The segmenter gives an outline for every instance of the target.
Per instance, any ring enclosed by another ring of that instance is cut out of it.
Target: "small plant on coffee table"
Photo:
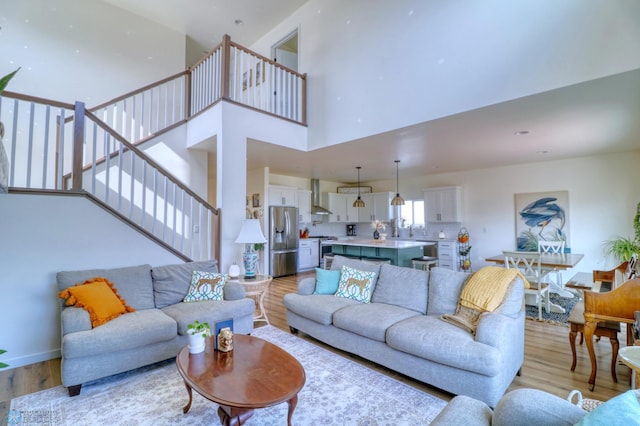
[[[200,334],[202,333],[203,337],[211,336],[210,335],[210,325],[206,322],[201,323],[197,319],[195,322],[187,325],[187,331],[188,333],[193,335]]]

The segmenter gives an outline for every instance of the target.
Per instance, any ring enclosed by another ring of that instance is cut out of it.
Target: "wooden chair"
[[[599,323],[607,321],[623,322],[627,324],[633,324],[635,320],[634,316],[634,312],[640,309],[640,279],[633,279],[606,293],[598,293],[590,291],[584,291],[584,336],[589,354],[592,370],[589,380],[590,390],[594,389],[597,370],[597,363],[593,346],[593,337],[597,328]],[[632,327],[627,326],[627,345],[633,344]]]
[[[536,303],[538,307],[538,312],[539,320],[542,320],[542,313],[543,301],[545,304],[546,313],[550,313],[549,285],[541,281],[542,277],[541,260],[541,253],[537,252],[503,251],[505,258],[505,268],[515,268],[520,270],[530,284],[530,288],[525,289],[525,294],[532,294],[536,296]]]
[[[538,240],[538,252],[543,253],[550,253],[559,255],[564,254],[565,250],[565,241],[550,241]],[[550,275],[555,273],[555,284],[560,288],[564,288],[562,280],[562,273],[558,268],[548,269],[542,268],[543,278]]]
[[[630,260],[622,263],[616,267],[610,270],[593,270],[593,282],[600,282],[601,284],[606,283],[610,285],[612,290],[618,286],[618,285],[635,278],[637,276],[638,254],[633,254]]]

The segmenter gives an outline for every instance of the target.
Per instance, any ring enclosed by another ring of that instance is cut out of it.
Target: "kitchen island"
[[[412,267],[412,258],[421,258],[423,255],[423,246],[432,244],[428,242],[412,241],[384,240],[363,239],[361,240],[342,240],[333,242],[332,249],[332,254],[355,258],[364,260],[379,261],[390,261],[391,264],[406,267]]]

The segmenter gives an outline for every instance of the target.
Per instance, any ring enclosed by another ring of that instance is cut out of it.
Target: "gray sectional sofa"
[[[61,299],[62,352],[61,373],[63,386],[67,387],[71,396],[79,394],[83,383],[126,371],[174,357],[187,344],[186,325],[197,320],[211,324],[230,318],[234,319],[234,333],[249,334],[253,329],[254,300],[245,297],[244,288],[239,283],[227,282],[224,287],[224,301],[181,302],[188,291],[193,271],[217,272],[217,262],[213,260],[154,267],[147,265],[110,269],[100,269],[77,271],[65,271],[57,273],[57,286],[60,291],[94,277],[104,277],[113,283],[120,295],[135,311],[120,316],[102,325],[92,328],[88,312],[80,307],[65,307]]]
[[[492,407],[496,405],[524,362],[524,285],[519,276],[510,283],[502,304],[493,312],[482,315],[475,335],[441,319],[441,314],[455,314],[461,289],[470,275],[441,268],[434,268],[429,272],[385,264],[381,265],[335,256],[331,269],[340,269],[344,265],[358,270],[376,272],[376,277],[370,304],[332,295],[314,294],[315,278],[310,278],[299,282],[298,292],[285,295],[284,301],[287,311],[287,321],[293,333],[300,331],[339,349],[355,354],[408,376],[455,394],[468,396],[484,402]]]

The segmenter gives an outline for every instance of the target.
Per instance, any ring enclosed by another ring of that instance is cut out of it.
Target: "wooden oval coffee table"
[[[288,425],[291,425],[291,419],[297,403],[297,395],[304,385],[306,379],[304,370],[299,361],[278,346],[256,337],[238,334],[233,337],[233,351],[225,353],[213,349],[212,338],[208,338],[205,351],[198,354],[190,354],[187,346],[181,350],[176,359],[177,368],[183,378],[190,398],[182,410],[186,414],[192,405],[192,389],[207,399],[219,404],[218,414],[223,425],[241,425],[253,415],[254,409],[272,406],[286,401],[288,405]]]

